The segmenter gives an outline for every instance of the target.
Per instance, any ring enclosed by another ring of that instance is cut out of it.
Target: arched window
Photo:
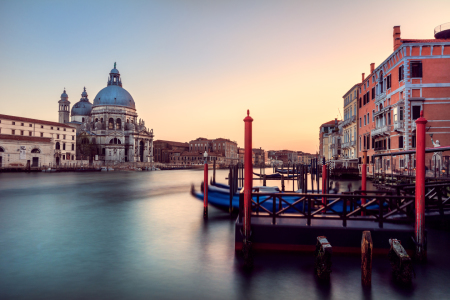
[[[116,140],[118,141],[118,144],[122,144],[121,143],[120,139]]]
[[[82,122],[86,121],[85,120],[84,116],[82,119]]]
[[[111,130],[115,129],[114,128],[114,119],[112,118],[110,118],[108,123],[109,123],[108,125],[108,129]]]
[[[2,147],[0,147],[0,152],[4,152],[4,148]]]
[[[31,153],[40,153],[40,150],[36,148],[32,149]]]
[[[58,142],[56,142],[55,147],[56,150],[59,150],[60,148],[60,143]]]
[[[117,118],[116,123],[116,129],[120,130],[121,128],[121,123],[123,121],[119,118]]]
[[[110,144],[121,144],[121,143],[120,139],[115,138],[110,140]]]
[[[129,123],[129,119],[127,119],[127,123]]]
[[[81,144],[89,144],[89,139],[87,138],[83,138],[81,142]]]
[[[101,123],[103,123],[103,118],[101,118]]]
[[[96,117],[95,122],[98,122],[98,118],[97,119]]]

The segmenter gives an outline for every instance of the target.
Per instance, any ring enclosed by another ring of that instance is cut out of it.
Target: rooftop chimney
[[[375,63],[371,63],[370,66],[370,73],[373,73],[375,68]]]
[[[401,42],[401,35],[400,26],[394,26],[393,29],[393,45],[394,51],[399,48],[402,43]]]
[[[364,82],[365,78],[365,73],[362,73],[362,82]]]

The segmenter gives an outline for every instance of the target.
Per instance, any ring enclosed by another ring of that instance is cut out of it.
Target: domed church
[[[77,125],[77,159],[97,160],[107,162],[153,162],[153,129],[147,129],[145,122],[138,117],[134,100],[130,93],[122,87],[122,82],[115,62],[114,67],[110,72],[106,87],[99,91],[91,104],[88,98],[88,94],[85,87],[80,100],[70,109],[70,103],[65,89],[59,102],[59,122]]]

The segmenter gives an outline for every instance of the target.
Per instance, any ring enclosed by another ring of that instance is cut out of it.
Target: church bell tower
[[[58,101],[59,107],[59,123],[67,123],[69,122],[70,112],[70,103],[68,100],[68,96],[66,93],[65,88],[64,91],[61,95],[61,100]]]

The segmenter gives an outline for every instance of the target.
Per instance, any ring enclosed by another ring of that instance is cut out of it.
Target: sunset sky
[[[155,133],[155,139],[187,141],[200,137],[213,138],[222,137],[237,141],[239,146],[243,146],[244,132],[244,118],[248,108],[253,118],[253,146],[267,150],[286,149],[314,152],[318,150],[318,131],[321,124],[335,118],[341,118],[343,103],[342,96],[356,83],[360,81],[362,72],[369,73],[369,65],[373,62],[378,66],[393,50],[392,27],[400,24],[402,38],[433,38],[434,27],[450,21],[450,1],[229,1],[0,1],[0,54],[0,113],[54,121],[58,120],[58,101],[65,86],[72,106],[78,101],[85,85],[91,101],[106,84],[109,73],[115,61],[121,74],[123,86],[134,97],[138,114]]]

